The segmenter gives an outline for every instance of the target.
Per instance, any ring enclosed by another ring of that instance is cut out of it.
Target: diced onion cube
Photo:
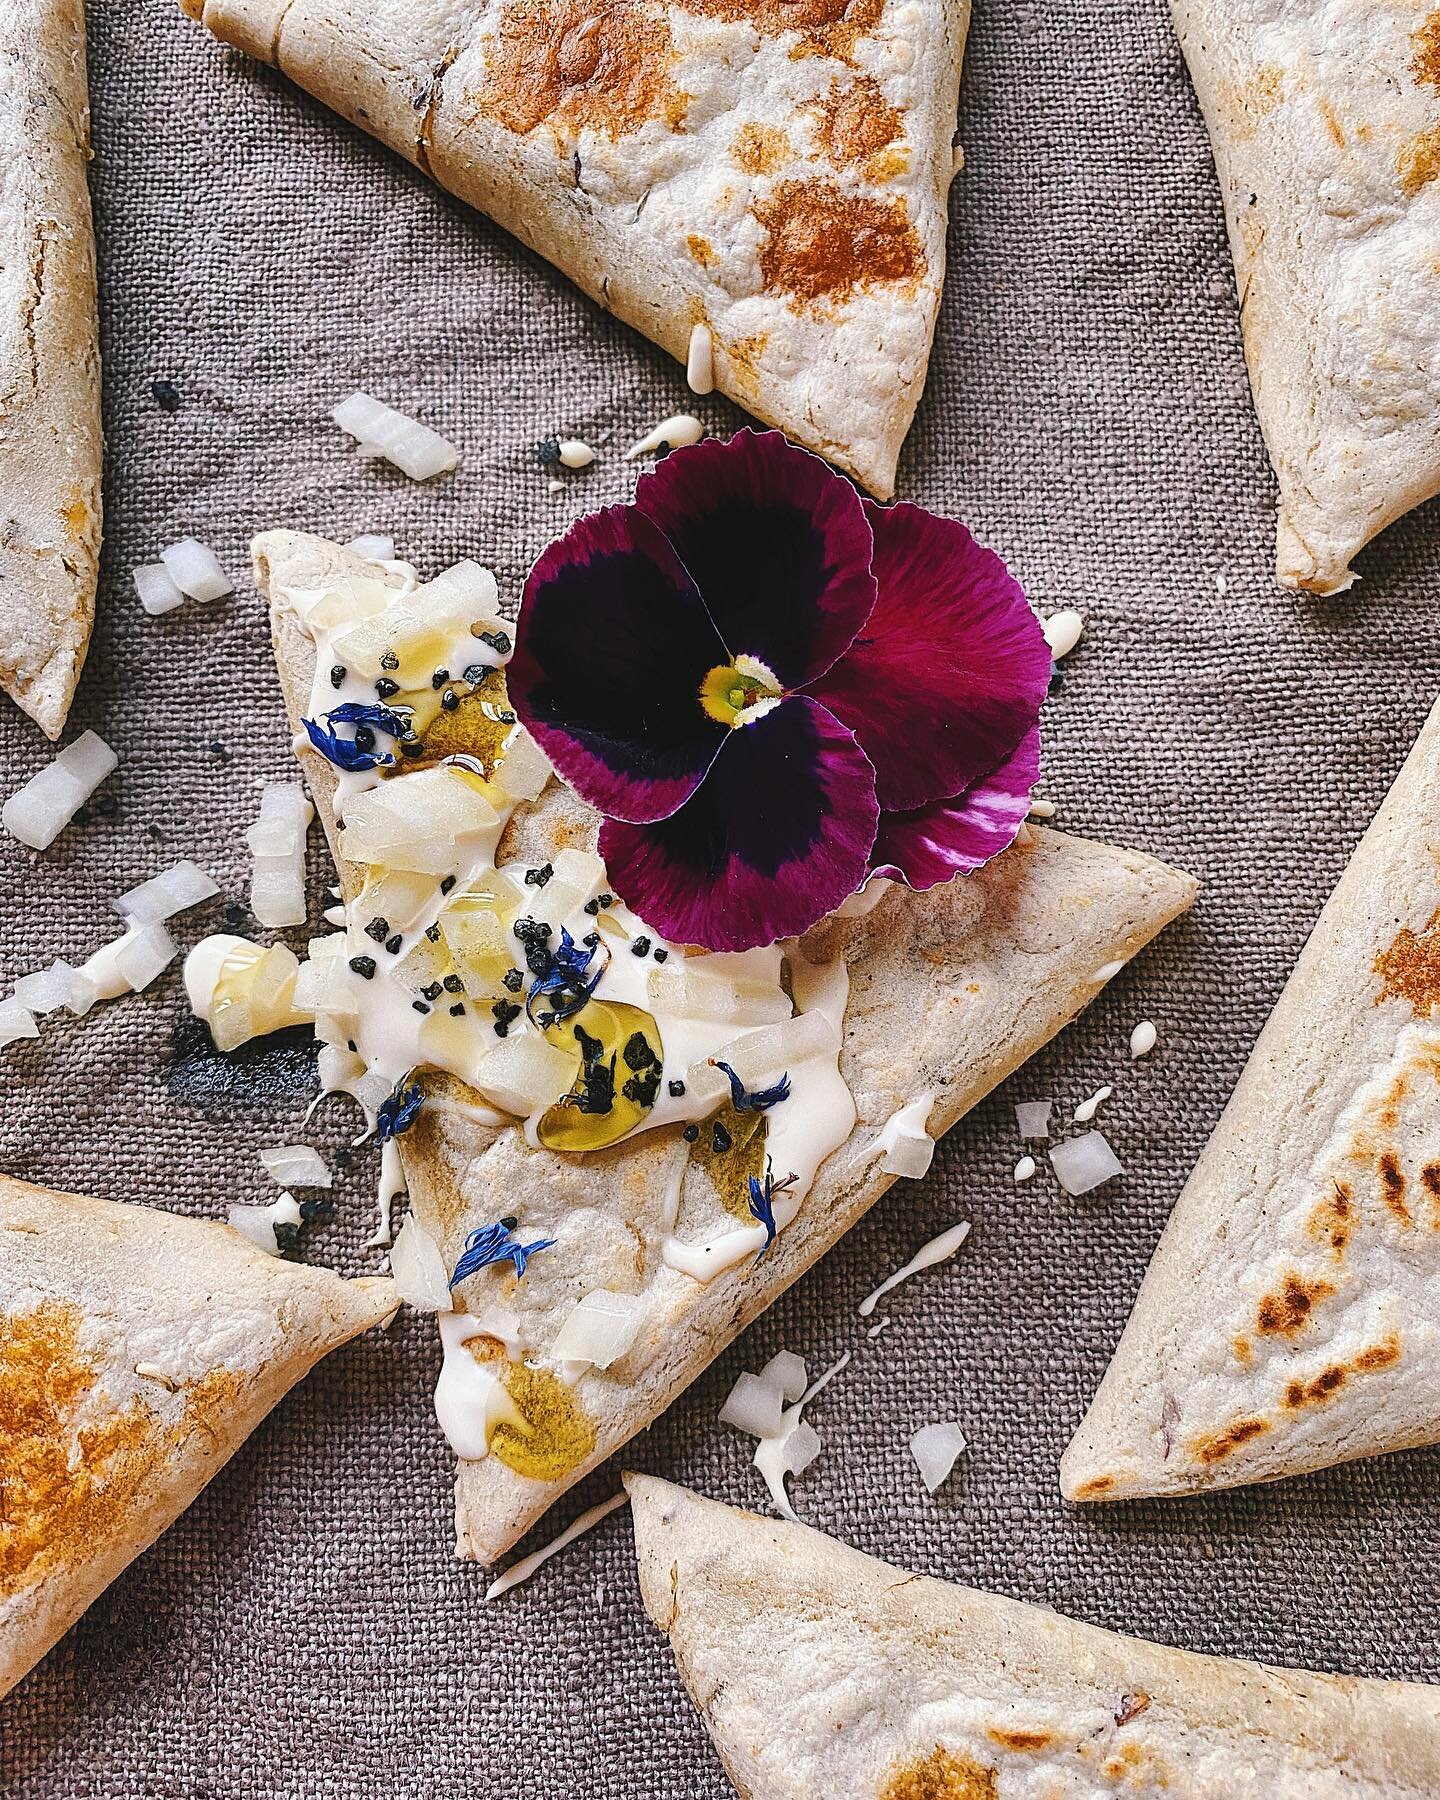
[[[186,538],[160,551],[161,561],[183,594],[200,601],[215,600],[234,592],[234,584],[225,573],[214,553],[208,546],[193,538]]]
[[[935,1143],[921,1125],[915,1128],[897,1131],[893,1141],[885,1148],[881,1162],[883,1172],[897,1177],[914,1180],[922,1179],[928,1172],[933,1162]]]
[[[778,1438],[783,1430],[784,1395],[778,1382],[747,1372],[740,1373],[719,1414],[720,1423],[728,1425],[759,1439]]]
[[[1050,1159],[1062,1187],[1072,1196],[1084,1195],[1123,1172],[1123,1168],[1104,1136],[1098,1131],[1092,1131],[1056,1145],[1050,1150]]]
[[[1016,1103],[1015,1110],[1020,1138],[1029,1140],[1048,1138],[1050,1134],[1050,1117],[1054,1101],[1047,1099],[1039,1101]]]
[[[527,1033],[501,1040],[474,1063],[472,1084],[500,1109],[526,1118],[559,1100],[570,1089],[579,1060],[540,1037]]]
[[[218,884],[192,861],[185,860],[127,891],[112,902],[115,912],[140,924],[160,923],[220,892]]]
[[[75,1016],[84,1016],[99,998],[94,984],[80,971],[67,962],[58,959],[46,969],[24,976],[15,983],[13,998],[22,1007],[34,1013],[47,1014],[64,1008]]]
[[[555,1360],[585,1362],[601,1369],[607,1368],[627,1352],[638,1333],[645,1309],[643,1298],[602,1289],[587,1294],[575,1305],[563,1324],[551,1349],[551,1355]]]
[[[777,1388],[785,1401],[792,1403],[799,1400],[805,1392],[808,1385],[808,1376],[805,1361],[797,1353],[782,1351],[773,1356],[760,1373],[760,1380]]]
[[[447,764],[360,793],[347,805],[338,848],[346,859],[439,876],[454,872],[463,854],[459,846],[498,828],[502,819],[488,796],[494,793],[483,780]]]
[[[443,618],[463,629],[493,614],[498,602],[498,586],[493,573],[472,559],[462,559],[417,588],[409,598],[412,605],[420,609],[428,624],[434,625]]]
[[[374,534],[361,534],[348,542],[344,547],[357,555],[376,562],[385,562],[394,560],[395,552],[395,543],[393,538]]]
[[[413,480],[424,480],[456,468],[459,459],[457,450],[436,432],[361,391],[357,391],[332,409],[332,417],[338,426],[358,441],[362,450],[381,455]]]
[[[776,1024],[789,1018],[793,1010],[790,998],[777,986],[754,980],[703,973],[704,958],[699,958],[694,968],[672,969],[652,966],[647,977],[651,1012],[670,1013],[689,1020],[721,1022],[742,1026]]]
[[[447,1270],[439,1248],[412,1213],[403,1221],[390,1252],[390,1268],[402,1299],[419,1311],[438,1312],[454,1310]]]
[[[13,998],[0,1000],[0,1048],[23,1038],[35,1038],[39,1036],[39,1028],[32,1013],[18,1001]]]
[[[815,1459],[822,1447],[817,1431],[806,1421],[801,1418],[781,1441],[777,1460],[779,1472],[796,1477],[803,1473]],[[757,1448],[756,1461],[760,1454]]]
[[[557,938],[560,927],[601,888],[605,880],[605,866],[596,854],[575,849],[564,849],[552,858],[552,877],[531,901],[529,909],[539,913],[553,925]]]
[[[260,1162],[271,1179],[280,1187],[330,1188],[332,1184],[331,1172],[318,1151],[312,1146],[297,1144],[264,1149],[260,1153]]]
[[[333,955],[324,955],[301,964],[297,974],[291,1003],[297,1011],[351,1024],[358,1020],[359,1008],[358,979],[350,969],[346,960]],[[346,939],[337,933],[338,940],[344,947]]]
[[[262,793],[259,818],[246,832],[254,860],[250,893],[251,909],[258,921],[269,929],[304,924],[307,914],[304,874],[305,838],[314,810],[302,788],[294,784],[269,784]]]
[[[308,915],[303,881],[289,865],[273,866],[267,863],[257,863],[250,886],[250,907],[257,921],[267,928],[291,927],[304,924]]]
[[[47,848],[117,765],[119,759],[94,731],[86,731],[18,790],[0,808],[0,822],[15,839],[37,851]]]
[[[513,800],[536,800],[549,781],[552,771],[548,760],[525,728],[517,725],[505,743],[495,780]]]
[[[934,1494],[949,1477],[958,1458],[967,1448],[966,1440],[958,1425],[947,1421],[923,1426],[911,1436],[909,1447],[929,1493]]]
[[[358,918],[363,927],[380,917],[385,920],[390,933],[405,932],[417,922],[435,898],[436,884],[432,877],[402,870],[388,870],[366,883],[357,903]]]
[[[132,579],[143,610],[150,617],[160,616],[181,606],[186,597],[163,562],[136,566],[132,572]]]
[[[144,925],[120,944],[115,953],[115,970],[135,992],[143,992],[178,956],[178,947],[163,924],[157,922]]]

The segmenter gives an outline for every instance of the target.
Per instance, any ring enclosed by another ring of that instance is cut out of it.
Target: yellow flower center
[[[773,672],[757,658],[739,653],[732,663],[713,667],[703,679],[699,692],[700,705],[708,717],[733,729],[755,722],[783,699],[783,691]]]

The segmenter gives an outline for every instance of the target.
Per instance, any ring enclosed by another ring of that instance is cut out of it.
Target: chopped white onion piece
[[[1039,1139],[1048,1138],[1050,1134],[1050,1117],[1054,1101],[1048,1100],[1018,1103],[1014,1106],[1021,1139]]]
[[[551,1356],[557,1360],[587,1363],[601,1369],[607,1368],[627,1352],[637,1336],[645,1311],[645,1303],[641,1297],[600,1289],[585,1295],[574,1307],[563,1324],[551,1349]]]
[[[234,592],[234,584],[225,573],[211,548],[191,536],[161,550],[161,560],[176,584],[186,596],[201,601],[213,601]]]
[[[94,984],[82,972],[63,960],[57,960],[45,969],[27,975],[16,981],[12,998],[22,1007],[33,1013],[47,1014],[64,1008],[75,1016],[82,1016],[89,1011],[98,997]]]
[[[495,780],[515,800],[534,800],[543,791],[552,773],[548,760],[525,728],[517,725],[506,741]]]
[[[1097,1131],[1093,1131],[1056,1145],[1050,1150],[1050,1158],[1057,1177],[1067,1193],[1073,1196],[1086,1194],[1124,1171],[1104,1135]]]
[[[395,559],[395,543],[392,537],[374,534],[361,534],[348,542],[344,547],[355,554],[376,562],[387,562]]]
[[[250,891],[251,910],[262,926],[277,928],[304,924],[307,914],[304,876],[306,832],[313,817],[313,808],[302,788],[294,784],[269,784],[262,792],[259,817],[246,833],[254,860]]]
[[[362,792],[347,804],[339,846],[342,855],[352,861],[382,864],[388,868],[442,876],[454,872],[473,840],[499,828],[502,818],[478,785],[459,768],[446,764]]]
[[[39,1036],[39,1029],[32,1013],[15,999],[0,1000],[0,1048],[23,1038],[35,1038]]]
[[[911,1438],[909,1447],[929,1493],[934,1494],[949,1477],[958,1458],[967,1448],[966,1440],[958,1425],[948,1422],[939,1422],[921,1427]]]
[[[294,1144],[264,1149],[260,1153],[260,1162],[271,1179],[280,1187],[330,1188],[332,1184],[331,1172],[318,1151],[310,1145]]]
[[[299,1205],[289,1193],[283,1193],[272,1203],[260,1206],[232,1204],[227,1209],[228,1222],[268,1255],[279,1256],[280,1250],[275,1229],[277,1224],[299,1225],[302,1216]]]
[[[359,390],[333,408],[331,416],[339,427],[358,441],[362,450],[381,455],[413,480],[424,480],[455,469],[459,460],[457,449],[436,432]]]
[[[94,731],[86,731],[12,795],[0,810],[0,822],[15,839],[37,851],[47,848],[117,765],[119,759]]]
[[[784,1400],[792,1403],[800,1400],[806,1392],[808,1381],[808,1373],[804,1359],[794,1352],[782,1351],[772,1357],[761,1372],[759,1379],[764,1383],[776,1387]]]
[[[733,977],[705,971],[704,965],[716,959],[696,958],[696,965],[680,969],[651,967],[647,980],[650,1011],[675,1015],[688,1020],[727,1023],[740,1027],[778,1024],[790,1018],[793,1009],[790,998],[778,986],[759,980]]]
[[[143,610],[148,616],[157,617],[176,609],[184,603],[185,596],[164,562],[135,566],[132,572],[132,579]]]
[[[471,1084],[501,1110],[525,1118],[554,1103],[569,1090],[577,1070],[576,1060],[545,1039],[529,1032],[502,1040],[478,1058],[473,1067]]]
[[[402,1224],[390,1252],[390,1268],[402,1299],[417,1310],[432,1313],[453,1311],[453,1305],[448,1272],[438,1247],[413,1214],[408,1214]]]
[[[778,1384],[746,1371],[738,1377],[719,1415],[719,1421],[759,1439],[777,1438],[783,1434],[784,1397]]]
[[[175,959],[179,953],[177,945],[162,923],[149,923],[120,940],[114,955],[115,970],[132,990],[138,993],[145,990]]]
[[[192,861],[184,860],[122,894],[112,902],[115,911],[124,917],[141,924],[162,922],[218,893],[219,885]]]

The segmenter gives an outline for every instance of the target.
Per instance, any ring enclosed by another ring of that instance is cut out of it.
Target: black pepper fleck
[[[436,1000],[442,992],[442,984],[438,981],[423,985],[420,991],[427,1000]]]
[[[344,665],[336,664],[331,667],[330,674],[330,680],[332,688],[339,689],[345,680],[347,671]]]
[[[377,695],[384,700],[392,697],[399,692],[399,684],[389,677],[380,677],[374,684]]]
[[[395,652],[387,650],[383,652],[379,660],[379,666],[384,670],[393,672],[399,669],[399,658]]]
[[[663,947],[657,947],[654,952],[654,960],[658,963],[664,963],[668,958],[669,951]]]
[[[449,1011],[451,1016],[460,1016],[464,1014],[466,1009],[464,1003],[458,1003],[450,1006]]]
[[[512,993],[519,992],[523,985],[523,975],[519,969],[510,968],[502,978],[502,984]]]
[[[392,955],[398,955],[402,947],[403,939],[401,933],[395,933],[385,941],[385,949]]]
[[[175,414],[181,403],[181,393],[175,383],[165,378],[157,378],[150,383],[150,391],[153,398],[162,411],[168,414]]]
[[[366,924],[364,928],[366,934],[370,936],[377,942],[383,942],[389,934],[389,922],[382,916],[377,916]]]
[[[718,1119],[713,1122],[712,1135],[712,1143],[714,1151],[717,1155],[725,1154],[732,1148],[733,1140],[730,1133],[723,1123]]]
[[[459,975],[453,973],[446,975],[443,979],[443,986],[446,991],[452,994],[457,994],[463,992],[463,983]]]
[[[642,957],[648,954],[651,948],[651,939],[647,936],[641,935],[633,940],[630,947],[633,956]]]
[[[444,711],[452,713],[458,709],[460,702],[460,696],[452,689],[447,689],[441,698],[441,706]]]
[[[448,669],[438,668],[432,673],[432,688],[438,691],[450,678]]]
[[[412,1002],[412,1008],[422,1014],[429,1014],[431,1010],[430,1006],[422,1000],[417,999]]]
[[[685,1082],[681,1079],[671,1079],[668,1083],[668,1090],[670,1095],[677,1098],[682,1097],[686,1091]]]
[[[212,755],[219,761],[226,762],[230,759],[230,754],[222,741],[217,739],[211,741],[208,747]]]
[[[445,877],[440,884],[440,893],[447,895],[450,893],[456,884],[456,876],[452,874]]]
[[[376,972],[377,966],[375,959],[367,955],[359,955],[349,959],[349,967],[356,973],[366,980],[373,979]]]

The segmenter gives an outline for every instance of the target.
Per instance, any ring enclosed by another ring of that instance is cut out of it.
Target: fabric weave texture
[[[960,115],[967,165],[952,191],[952,261],[927,394],[901,464],[899,495],[961,518],[1004,555],[1044,610],[1078,605],[1090,622],[1048,712],[1044,785],[1063,827],[1148,849],[1200,874],[1201,900],[1070,1029],[946,1138],[924,1183],[902,1183],[627,1453],[634,1465],[761,1508],[749,1443],[715,1424],[734,1375],[789,1347],[820,1368],[848,1347],[856,1359],[809,1409],[825,1448],[795,1492],[803,1518],[887,1559],[1181,1646],[1374,1675],[1440,1679],[1440,1452],[1421,1452],[1189,1502],[1075,1511],[1060,1502],[1055,1466],[1115,1343],[1160,1228],[1316,915],[1440,688],[1434,505],[1402,522],[1362,557],[1354,594],[1320,602],[1272,586],[1274,490],[1248,396],[1219,197],[1202,125],[1161,0],[978,2]],[[577,513],[631,494],[623,447],[677,409],[728,432],[742,416],[686,394],[682,371],[495,229],[271,73],[219,48],[167,0],[94,0],[90,35],[109,455],[100,618],[71,728],[96,727],[123,758],[99,811],[40,858],[0,838],[0,973],[5,982],[60,955],[78,963],[116,928],[108,899],[184,855],[245,901],[244,839],[264,781],[294,777],[264,616],[248,580],[246,542],[266,526],[391,534],[424,575],[465,554],[492,564],[511,608],[531,560]],[[396,1796],[724,1796],[729,1788],[640,1604],[623,1512],[503,1601],[483,1603],[484,1573],[452,1559],[451,1460],[429,1406],[440,1352],[430,1323],[411,1316],[333,1356],[279,1409],[171,1532],[124,1575],[0,1710],[0,1795],[26,1800]],[[266,1195],[258,1148],[303,1138],[330,1154],[358,1130],[357,1114],[334,1101],[302,1132],[303,1094],[171,1092],[185,1013],[177,974],[0,1054],[0,1167],[46,1184],[210,1215]],[[1092,1199],[1068,1200],[1047,1172],[1017,1189],[1014,1101],[1054,1095],[1067,1112],[1104,1081],[1117,1090],[1099,1118],[1127,1173]],[[425,487],[356,457],[327,412],[356,386],[420,416],[462,447],[458,474]],[[128,571],[187,534],[212,542],[239,584],[231,599],[146,619]],[[366,1148],[337,1189],[337,1222],[309,1235],[309,1256],[365,1270],[376,1163]],[[890,1328],[869,1341],[855,1306],[924,1240],[962,1216],[975,1227],[956,1264],[921,1276],[884,1302]],[[972,1446],[942,1493],[927,1499],[905,1445],[918,1425],[958,1418]],[[530,447],[553,434],[585,437],[601,455],[553,496]],[[0,773],[8,793],[49,754],[33,727],[0,708]],[[614,1468],[586,1481],[533,1536],[532,1547],[616,1485]],[[182,945],[223,926],[220,900],[178,921]],[[1133,1065],[1125,1046],[1138,1018],[1159,1025],[1160,1049]],[[312,930],[330,876],[312,833]],[[182,389],[172,416],[149,393],[157,376]]]

